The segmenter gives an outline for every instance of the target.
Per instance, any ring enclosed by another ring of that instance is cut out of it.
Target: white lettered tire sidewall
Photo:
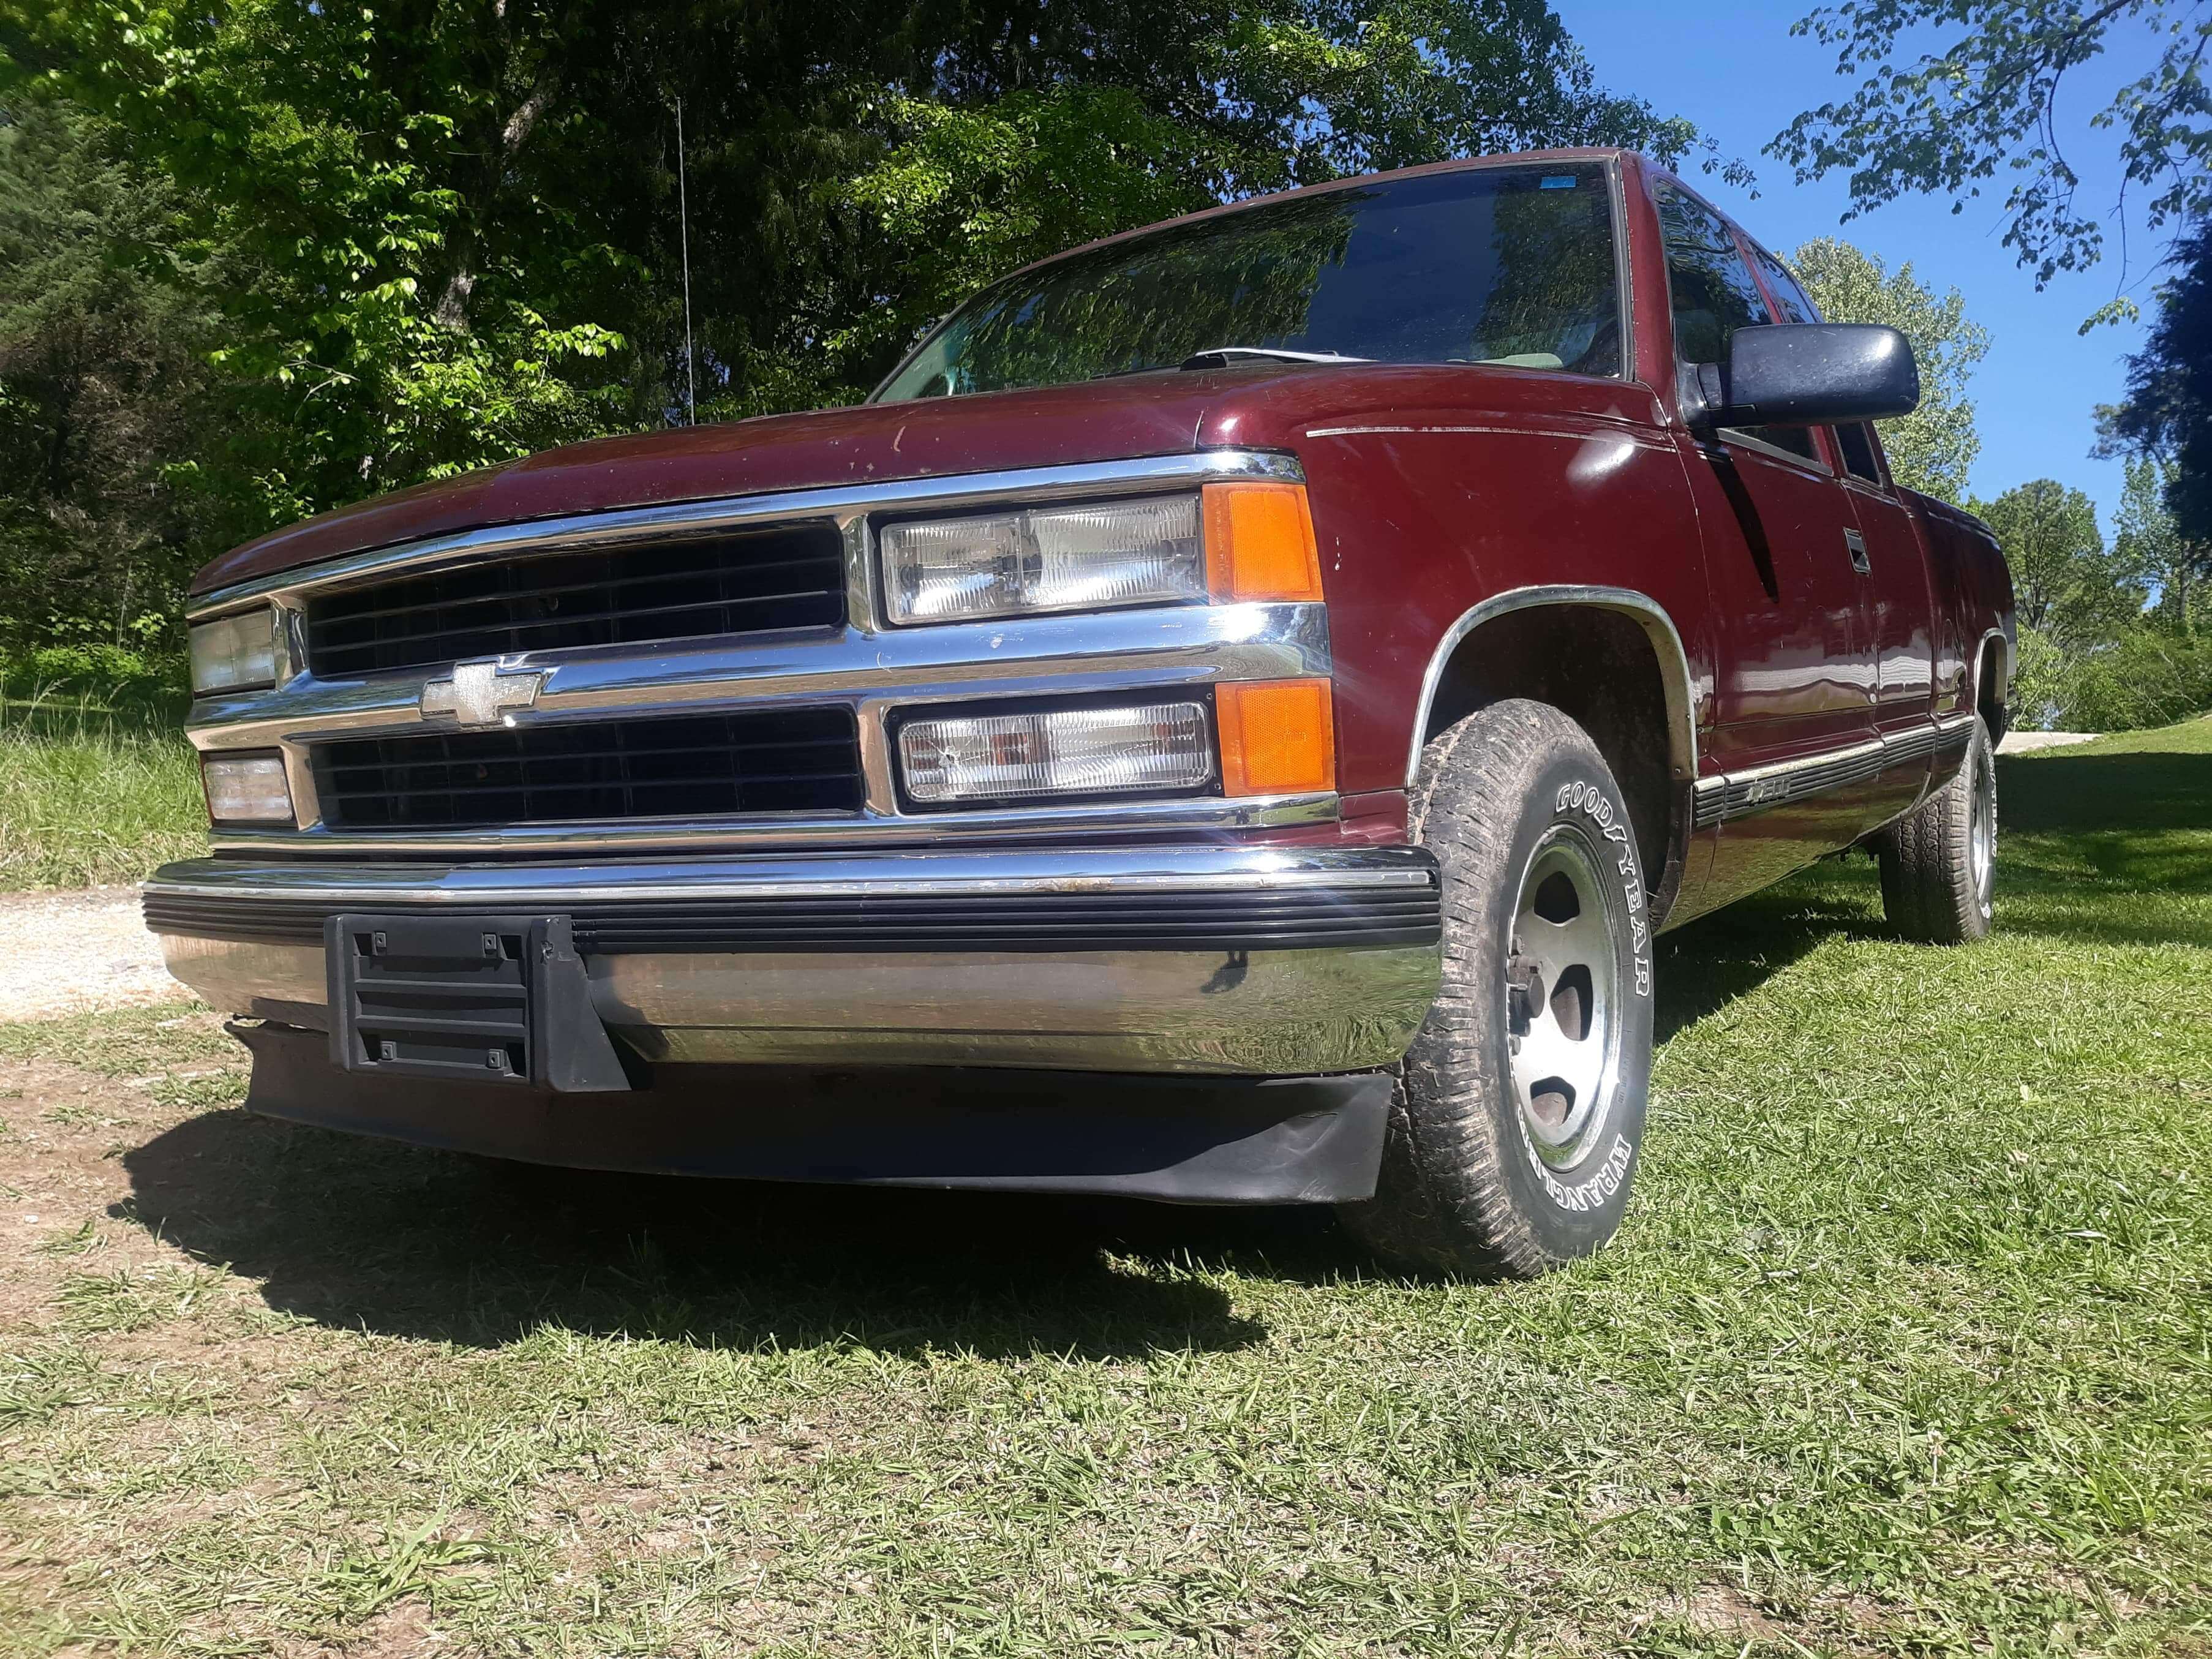
[[[1342,1210],[1347,1225],[1382,1255],[1408,1265],[1481,1276],[1530,1277],[1599,1249],[1614,1234],[1626,1207],[1643,1136],[1652,1044],[1653,957],[1644,873],[1623,796],[1599,751],[1580,726],[1554,707],[1516,698],[1480,708],[1429,742],[1409,804],[1409,834],[1438,857],[1444,881],[1442,975],[1437,999],[1401,1063],[1375,1199]],[[1604,1024],[1611,1050],[1586,1131],[1571,1112],[1547,1127],[1547,1138],[1565,1149],[1549,1161],[1536,1152],[1515,1079],[1508,963],[1530,861],[1555,841],[1571,842],[1607,921],[1602,942],[1585,933],[1577,957],[1596,979],[1600,948],[1610,949],[1613,1015],[1587,1023],[1585,1036]]]
[[[1601,882],[1613,948],[1618,1014],[1607,1036],[1615,1045],[1590,1138],[1569,1168],[1554,1168],[1539,1153],[1510,1082],[1510,1033],[1502,1005],[1492,1034],[1505,1143],[1505,1176],[1545,1256],[1556,1261],[1591,1254],[1613,1237],[1626,1207],[1643,1140],[1653,1036],[1653,957],[1644,885],[1634,834],[1614,782],[1593,752],[1587,757],[1563,757],[1547,767],[1534,788],[1512,843],[1506,880],[1495,884],[1497,982],[1502,986],[1522,873],[1546,843],[1560,836],[1579,842]]]

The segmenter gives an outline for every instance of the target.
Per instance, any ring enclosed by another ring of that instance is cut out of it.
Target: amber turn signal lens
[[[1209,591],[1215,601],[1320,601],[1322,596],[1316,538],[1304,485],[1270,482],[1228,482],[1207,484],[1203,492]]]
[[[1228,797],[1326,791],[1334,788],[1334,744],[1330,682],[1323,678],[1269,682],[1228,682],[1216,689],[1216,717],[1221,750],[1223,790]]]

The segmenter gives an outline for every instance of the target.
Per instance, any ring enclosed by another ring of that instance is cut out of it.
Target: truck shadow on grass
[[[618,1176],[501,1165],[273,1122],[223,1109],[195,1117],[125,1155],[134,1194],[121,1212],[196,1255],[258,1279],[271,1308],[332,1327],[495,1347],[546,1327],[743,1348],[859,1346],[887,1352],[963,1351],[994,1358],[1050,1353],[1103,1358],[1243,1347],[1265,1339],[1265,1325],[1239,1314],[1212,1275],[1221,1270],[1313,1283],[1377,1272],[1322,1210],[1209,1211],[1111,1201]],[[2212,945],[2203,917],[2172,906],[2115,907],[2105,889],[2212,892],[2212,756],[2157,754],[2041,757],[2000,774],[2010,841],[2000,875],[2005,927],[2154,945],[2172,939]],[[1661,939],[1657,1022],[1662,1042],[1838,939],[1887,939],[1872,861],[1832,861]]]
[[[1235,1313],[1224,1291],[1188,1273],[1115,1261],[1116,1218],[1134,1206],[1037,1197],[799,1186],[540,1169],[417,1149],[218,1109],[191,1119],[124,1155],[133,1194],[114,1212],[203,1260],[255,1279],[271,1309],[331,1327],[479,1346],[502,1346],[544,1328],[747,1350],[859,1346],[890,1352],[950,1352],[1004,1358],[1044,1353],[1115,1359],[1162,1352],[1239,1349],[1265,1338],[1265,1328]]]

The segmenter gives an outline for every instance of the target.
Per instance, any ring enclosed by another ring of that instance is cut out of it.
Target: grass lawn
[[[1664,939],[1657,1097],[1638,1197],[1616,1248],[1544,1283],[1502,1286],[1413,1282],[1367,1266],[1322,1215],[543,1177],[246,1118],[234,1054],[208,1015],[154,1011],[0,1031],[0,1652],[1034,1655],[2078,1653],[2212,1656],[2212,721],[2004,762],[1999,937],[1951,953],[1886,938],[1869,864],[1834,863]]]
[[[18,701],[0,699],[0,890],[79,886],[140,880],[160,863],[205,852],[207,818],[192,751],[182,735],[174,709],[116,710],[78,696],[44,696]]]

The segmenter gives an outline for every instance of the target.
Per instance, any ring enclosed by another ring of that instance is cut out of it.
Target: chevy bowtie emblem
[[[508,712],[533,706],[544,679],[544,671],[501,672],[494,661],[458,664],[450,678],[429,681],[422,688],[419,709],[424,719],[450,714],[463,726],[486,726],[511,722]]]

